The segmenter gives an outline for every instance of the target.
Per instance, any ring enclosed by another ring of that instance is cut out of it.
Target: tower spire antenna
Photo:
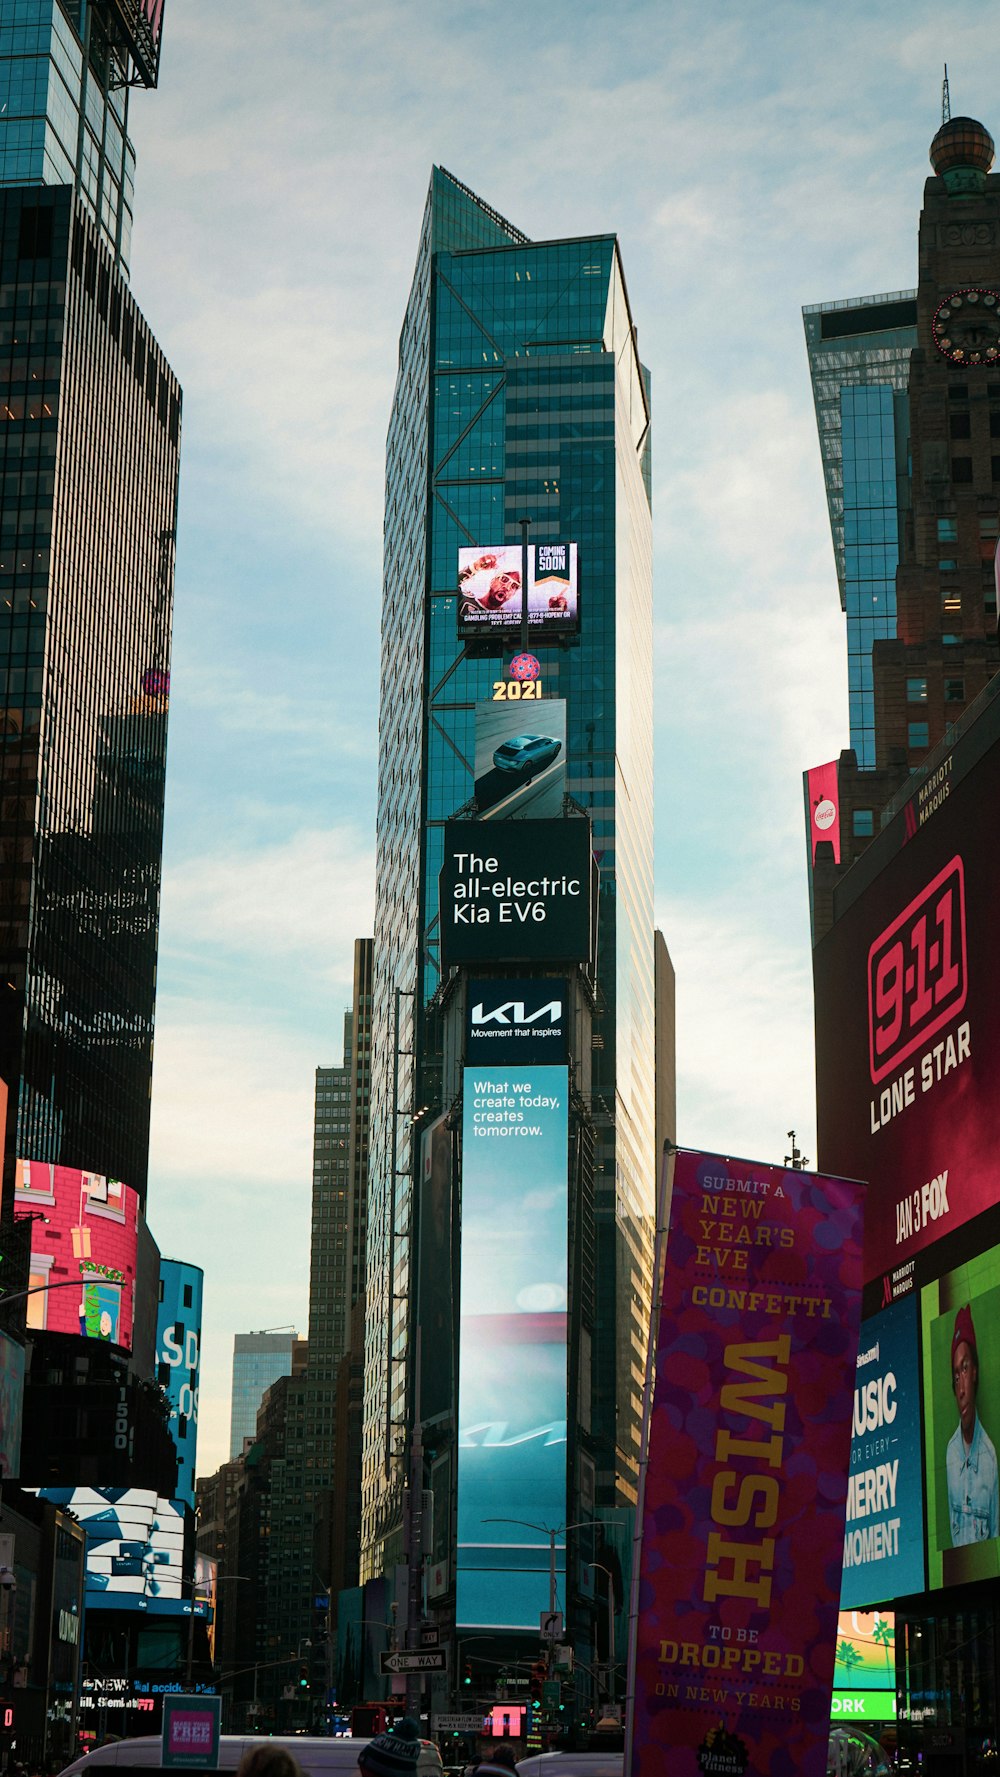
[[[951,113],[950,94],[947,65],[944,63],[944,75],[942,87],[942,99],[941,103],[942,111],[942,125],[951,120]]]

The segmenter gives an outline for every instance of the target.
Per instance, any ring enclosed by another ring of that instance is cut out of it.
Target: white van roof
[[[219,1770],[235,1770],[246,1752],[261,1744],[281,1745],[290,1750],[309,1777],[333,1769],[348,1769],[356,1765],[359,1753],[371,1737],[244,1736],[240,1735],[221,1735],[219,1749]],[[160,1734],[110,1742],[80,1757],[66,1768],[64,1777],[106,1766],[161,1768],[162,1742]]]

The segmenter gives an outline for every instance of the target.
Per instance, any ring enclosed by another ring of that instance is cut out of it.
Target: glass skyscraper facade
[[[98,0],[4,0],[0,29],[0,184],[73,186],[106,249],[127,274],[132,230],[135,154],[127,133],[129,84],[119,78],[114,27],[121,7]]]
[[[400,345],[398,378],[388,434],[380,724],[363,1474],[362,1578],[378,1574],[397,1555],[400,1494],[412,1404],[414,1185],[414,1131],[442,1109],[440,1067],[428,1033],[441,976],[437,894],[445,822],[473,797],[475,702],[490,698],[502,657],[468,654],[457,638],[458,548],[519,541],[521,518],[531,518],[531,542],[573,540],[580,550],[581,634],[574,645],[535,642],[546,693],[567,702],[567,792],[590,818],[600,877],[600,938],[590,1117],[595,1141],[598,1327],[591,1367],[599,1500],[609,1506],[634,1499],[651,1276],[654,1178],[654,983],[652,881],[652,628],[649,385],[639,362],[616,238],[610,235],[532,243],[443,169],[434,168]]]
[[[907,386],[911,353],[916,343],[916,292],[906,291],[811,306],[803,311],[830,519],[842,603],[847,621],[850,744],[863,771],[876,766],[872,647],[876,640],[896,637],[896,574],[903,514],[909,505],[908,416]]]
[[[281,1377],[291,1375],[293,1367],[293,1352],[299,1337],[295,1332],[269,1333],[263,1332],[235,1334],[232,1373],[230,1444],[230,1460],[241,1454],[245,1438],[253,1438],[256,1432],[258,1410],[267,1389]]]

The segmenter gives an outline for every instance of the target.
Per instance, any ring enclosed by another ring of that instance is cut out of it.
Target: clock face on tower
[[[1000,292],[982,287],[959,290],[946,297],[938,306],[932,324],[932,332],[936,347],[947,360],[960,365],[995,364],[1000,358]]]

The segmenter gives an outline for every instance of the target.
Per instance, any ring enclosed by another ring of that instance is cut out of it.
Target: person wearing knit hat
[[[390,1730],[371,1739],[358,1755],[358,1765],[364,1777],[415,1777],[421,1750],[418,1724],[408,1717],[403,1717],[396,1721]]]
[[[951,1344],[952,1383],[960,1421],[948,1444],[946,1454],[946,1473],[952,1545],[956,1547],[997,1537],[1000,1527],[1000,1490],[996,1451],[978,1416],[979,1356],[970,1304],[958,1309]]]

